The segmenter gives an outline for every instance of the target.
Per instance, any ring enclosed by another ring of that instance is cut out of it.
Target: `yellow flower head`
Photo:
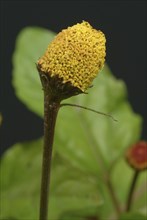
[[[37,64],[40,70],[41,71],[47,74],[51,77],[58,76],[62,81],[64,83],[70,82],[72,86],[77,88],[83,92],[90,86],[93,80],[102,68],[104,64],[106,52],[105,54],[105,44],[106,40],[104,35],[101,31],[93,29],[89,23],[84,21],[66,29],[62,30],[49,45],[44,55],[39,59]]]

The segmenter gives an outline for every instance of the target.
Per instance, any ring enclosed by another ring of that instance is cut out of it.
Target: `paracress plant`
[[[61,31],[49,45],[44,55],[38,60],[37,65],[44,92],[44,150],[43,154],[42,177],[41,189],[40,210],[40,220],[47,220],[48,210],[48,200],[50,177],[51,162],[53,142],[55,124],[57,116],[58,111],[61,106],[61,101],[72,96],[77,95],[81,93],[85,93],[88,88],[90,87],[93,80],[97,75],[102,68],[104,64],[106,52],[105,51],[106,49],[105,44],[106,40],[104,34],[100,31],[95,30],[89,23],[84,21],[66,29]]]

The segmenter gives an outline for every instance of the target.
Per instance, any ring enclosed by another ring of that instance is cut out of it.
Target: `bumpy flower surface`
[[[105,44],[106,40],[104,35],[101,31],[93,29],[91,25],[87,22],[82,22],[61,31],[49,45],[45,53],[38,61],[39,66],[41,71],[48,74],[52,77],[57,76],[63,80],[63,83],[70,82],[72,86],[76,87],[83,92],[90,86],[93,80],[102,68],[104,64],[105,58]]]
[[[141,141],[137,143],[136,144],[129,148],[128,149],[126,153],[126,158],[128,162],[134,169],[142,171],[141,170],[147,169],[147,142],[143,141]]]

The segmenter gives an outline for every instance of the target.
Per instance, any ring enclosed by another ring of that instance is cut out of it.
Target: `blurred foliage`
[[[25,219],[33,220],[37,219],[39,210],[39,195],[41,172],[41,152],[42,140],[38,140],[36,141],[28,142],[21,144],[17,144],[10,150],[6,153],[1,165],[1,174],[3,177],[1,181],[2,192],[1,195],[2,200],[1,215],[1,219],[5,219],[7,217],[15,217],[16,219],[27,220]],[[49,214],[50,212],[50,219],[59,219],[62,213],[69,211],[72,212],[82,210],[88,215],[92,213],[96,213],[96,209],[98,205],[102,203],[102,200],[98,190],[98,184],[94,177],[87,174],[86,175],[81,171],[73,167],[56,153],[55,152],[54,159],[52,165],[52,174],[50,205]]]
[[[105,67],[94,82],[94,87],[88,91],[88,95],[81,95],[66,100],[70,103],[74,103],[86,106],[103,112],[110,113],[119,121],[115,122],[109,118],[82,110],[70,107],[62,107],[59,113],[56,128],[52,167],[51,186],[51,193],[49,209],[49,220],[85,220],[93,216],[98,216],[102,220],[112,220],[116,219],[116,213],[106,179],[109,178],[111,182],[122,209],[124,209],[128,191],[133,171],[128,166],[123,158],[124,152],[127,147],[137,141],[140,137],[142,122],[141,117],[133,112],[131,107],[127,99],[127,90],[124,82],[115,78],[111,72],[106,64]],[[37,220],[39,206],[39,198],[41,171],[42,139],[34,141],[16,144],[11,149],[6,152],[1,161],[1,199],[2,197],[0,219]],[[41,89],[41,85],[35,64],[38,58],[42,55],[48,44],[52,40],[55,35],[53,32],[37,27],[32,27],[23,29],[17,38],[13,61],[14,68],[13,73],[13,84],[18,98],[33,112],[43,118],[43,93]],[[137,218],[136,216],[141,216],[139,220],[144,219],[146,208],[145,186],[146,176],[144,171],[140,176],[137,187],[133,205],[132,212],[124,214],[120,217],[120,220],[129,220]]]
[[[0,126],[1,126],[3,118],[2,119],[2,114],[0,112]]]
[[[125,213],[120,216],[119,220],[146,220],[146,217],[143,215],[139,213],[133,212],[129,212],[131,213]]]

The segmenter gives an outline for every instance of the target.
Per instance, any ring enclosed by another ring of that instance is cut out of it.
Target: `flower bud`
[[[145,141],[141,141],[137,143],[127,149],[126,155],[126,159],[130,166],[134,168],[136,170],[140,171],[146,169],[147,169],[147,142]]]
[[[61,84],[67,84],[73,88],[77,89],[77,93],[82,93],[86,91],[90,87],[93,80],[102,68],[104,64],[106,52],[105,54],[105,44],[106,40],[104,35],[101,31],[93,29],[91,25],[87,22],[83,21],[80,25],[79,23],[73,26],[63,30],[59,33],[49,45],[44,55],[38,60],[37,65],[39,71],[49,76],[51,80],[55,78],[60,80],[60,88]]]

